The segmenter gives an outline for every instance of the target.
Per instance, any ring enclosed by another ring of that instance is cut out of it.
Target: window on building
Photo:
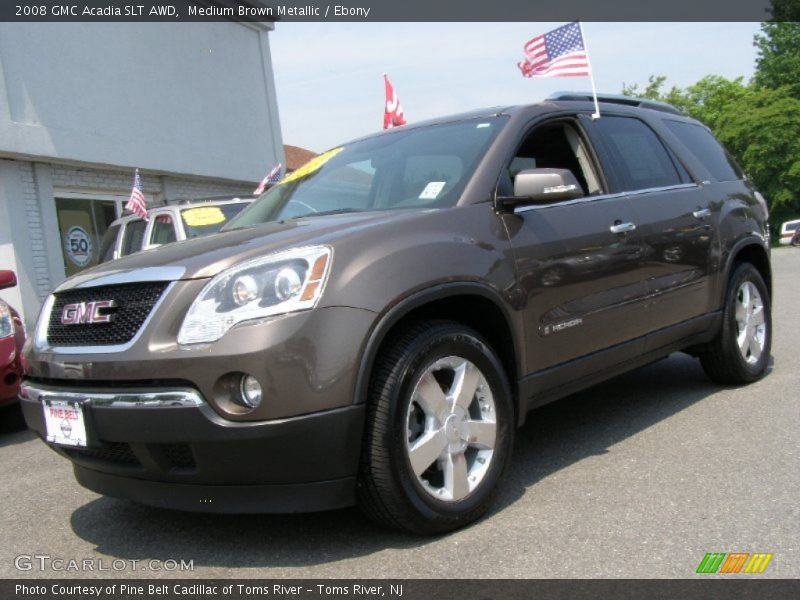
[[[101,250],[101,243],[106,230],[117,215],[117,202],[85,198],[62,198],[56,197],[55,202],[66,276],[72,275],[84,269],[98,264]]]

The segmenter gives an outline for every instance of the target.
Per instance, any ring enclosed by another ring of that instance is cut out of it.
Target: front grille
[[[90,459],[117,464],[135,466],[140,466],[140,463],[132,451],[130,445],[126,443],[110,442],[105,442],[101,448],[86,448],[82,449],[68,448],[63,449],[73,458],[82,459]]]
[[[162,444],[161,448],[165,458],[172,468],[194,468],[195,464],[194,457],[188,444]]]
[[[139,283],[67,290],[56,295],[48,325],[47,341],[52,346],[96,346],[125,344],[134,338],[168,284],[167,282],[147,282]],[[65,305],[102,301],[113,300],[117,305],[107,310],[111,317],[110,322],[102,323],[62,324],[61,320]]]

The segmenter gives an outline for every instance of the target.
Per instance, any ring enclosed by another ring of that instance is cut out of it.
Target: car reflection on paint
[[[537,287],[553,287],[567,284],[578,279],[585,274],[614,271],[623,271],[634,267],[652,253],[652,249],[644,242],[633,243],[625,242],[617,242],[606,246],[598,247],[588,247],[573,255],[557,256],[550,260],[542,261],[536,266],[531,269],[523,284],[526,289],[531,289]]]

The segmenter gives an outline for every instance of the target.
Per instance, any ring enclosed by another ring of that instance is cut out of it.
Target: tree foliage
[[[754,83],[760,87],[776,89],[785,86],[789,88],[794,97],[800,98],[800,22],[769,22],[761,24],[761,33],[755,36],[755,45],[758,49],[758,55]]]

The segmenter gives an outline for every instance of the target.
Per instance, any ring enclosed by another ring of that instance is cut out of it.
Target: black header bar
[[[286,21],[353,22],[565,22],[580,20],[585,22],[646,21],[712,22],[763,21],[770,19],[770,0],[534,0],[439,0],[404,0],[397,2],[382,0],[342,0],[335,2],[312,0],[299,0],[295,2],[277,2],[262,0],[78,0],[4,0],[0,5],[0,21],[93,22],[180,22],[229,20],[263,22]]]

